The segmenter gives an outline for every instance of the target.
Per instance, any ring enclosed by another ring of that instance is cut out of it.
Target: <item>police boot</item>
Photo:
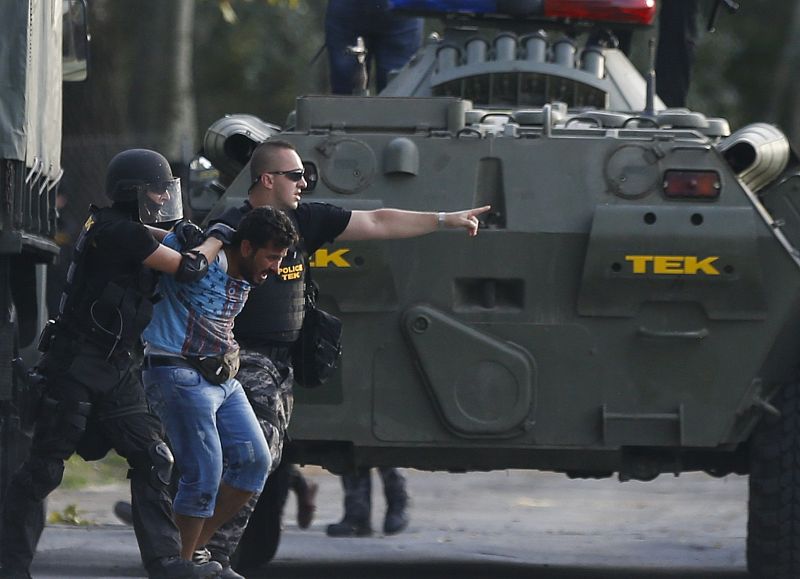
[[[341,522],[328,525],[326,532],[329,537],[360,537],[372,535],[372,531],[370,522],[371,508],[371,481],[369,469],[359,469],[356,473],[343,475],[341,479],[345,495],[344,500],[345,513]]]
[[[245,579],[245,577],[233,570],[229,556],[221,552],[212,552],[206,547],[195,550],[192,557],[192,561],[196,564],[202,564],[211,561],[217,561],[222,567],[222,571],[218,579]]]
[[[133,521],[132,506],[130,502],[126,501],[117,501],[113,507],[113,511],[119,520],[127,525],[133,526]]]
[[[222,565],[222,571],[218,578],[222,579],[245,579],[245,577],[234,570],[231,565],[229,559],[226,564],[220,561]]]
[[[160,559],[149,570],[149,579],[214,579],[219,577],[223,569],[219,562],[214,561],[198,564],[188,561],[176,556]]]
[[[398,533],[402,531],[407,527],[409,520],[406,510],[408,502],[408,496],[405,485],[405,478],[396,468],[379,468],[380,474],[383,481],[385,495],[387,507],[383,528],[384,534],[389,535]]]
[[[311,525],[316,509],[315,498],[319,488],[317,483],[313,482],[309,482],[302,485],[297,485],[296,489],[297,497],[297,520],[299,528],[306,529]]]

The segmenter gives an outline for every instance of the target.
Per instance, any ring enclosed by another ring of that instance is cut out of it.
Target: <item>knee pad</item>
[[[165,488],[170,484],[172,471],[174,463],[174,458],[167,444],[162,441],[158,441],[148,449],[148,453],[151,465],[150,470],[150,484],[155,488],[160,490]]]
[[[151,486],[158,491],[166,490],[171,480],[171,475],[174,463],[174,458],[167,444],[163,441],[157,440],[148,447],[147,451],[141,451],[133,455],[128,459],[132,467],[128,478],[140,480],[146,478]]]

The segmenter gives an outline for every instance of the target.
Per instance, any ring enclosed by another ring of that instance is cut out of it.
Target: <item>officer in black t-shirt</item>
[[[291,345],[298,337],[304,314],[304,286],[308,257],[324,244],[337,240],[356,240],[405,238],[427,234],[441,228],[465,228],[470,235],[477,235],[479,215],[489,210],[488,206],[451,213],[417,212],[386,208],[369,211],[350,211],[325,203],[300,203],[301,194],[306,185],[302,161],[293,146],[286,141],[270,140],[259,145],[252,155],[250,164],[252,181],[247,201],[242,207],[230,209],[216,220],[234,226],[253,207],[272,206],[286,211],[295,224],[299,234],[301,248],[291,246],[278,274],[252,290],[245,308],[235,321],[234,334],[241,347],[240,366],[237,378],[242,384],[262,425],[276,467],[280,462],[283,442],[291,415],[293,378],[290,356]],[[228,566],[230,557],[242,536],[258,497],[254,497],[234,519],[219,529],[208,545],[212,558]],[[267,480],[266,493],[275,485],[275,474]]]
[[[214,259],[222,244],[212,237],[193,251],[179,253],[157,242],[167,233],[145,226],[140,219],[140,205],[149,194],[158,193],[163,205],[155,213],[171,221],[181,217],[180,182],[173,175],[165,158],[152,150],[134,149],[119,153],[108,166],[105,191],[113,202],[110,208],[90,207],[90,213],[77,239],[56,321],[48,324],[39,341],[44,354],[38,368],[46,383],[29,457],[13,477],[5,497],[0,578],[30,578],[29,570],[43,526],[43,501],[61,482],[65,462],[75,451],[88,461],[101,458],[112,448],[128,460],[133,502],[133,520],[143,562],[151,578],[214,578],[223,570],[218,563],[195,564],[180,558],[180,540],[166,488],[173,462],[160,422],[148,409],[139,373],[139,336],[151,317],[157,270],[185,280],[199,279],[206,273],[209,259]],[[185,238],[194,227],[183,222],[179,228]]]

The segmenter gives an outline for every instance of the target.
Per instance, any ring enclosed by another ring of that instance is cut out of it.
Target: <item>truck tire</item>
[[[780,416],[765,414],[755,431],[750,442],[750,463],[748,517],[747,553],[748,570],[754,578],[788,579],[800,577],[800,383],[786,384],[772,402],[780,412]]]
[[[232,560],[234,568],[245,571],[257,568],[271,561],[277,551],[280,541],[283,509],[288,495],[291,469],[291,462],[284,460],[269,477]]]

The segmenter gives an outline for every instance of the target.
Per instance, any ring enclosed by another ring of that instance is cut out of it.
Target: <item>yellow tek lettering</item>
[[[312,267],[321,268],[332,266],[346,268],[351,267],[350,263],[343,256],[351,250],[343,248],[330,253],[327,249],[319,249],[314,253],[314,257],[310,264]]]

